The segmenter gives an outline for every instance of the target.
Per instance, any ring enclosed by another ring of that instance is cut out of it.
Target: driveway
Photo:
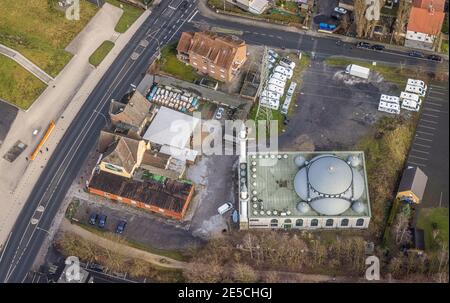
[[[317,150],[343,150],[351,148],[358,142],[360,138],[369,132],[375,122],[381,117],[385,115],[377,110],[380,96],[383,93],[390,94],[396,87],[379,79],[372,79],[369,83],[365,81],[349,81],[343,73],[343,69],[328,67],[321,61],[312,60],[312,66],[305,71],[301,83],[300,93],[296,101],[296,106],[290,118],[291,122],[286,128],[285,132],[280,135],[279,142],[280,148],[286,150],[298,149],[306,146],[309,150],[311,145]]]
[[[429,85],[428,92],[425,100],[413,143],[407,161],[407,165],[416,166],[420,167],[428,177],[428,181],[421,207],[436,207],[440,206],[445,207],[449,207],[449,170],[448,166],[449,160],[449,94],[448,83],[434,82]]]

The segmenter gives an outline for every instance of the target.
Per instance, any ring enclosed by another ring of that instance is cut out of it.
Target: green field
[[[141,9],[137,7],[130,5],[124,3],[117,0],[105,0],[110,4],[123,9],[123,13],[117,24],[115,28],[116,31],[120,33],[124,33],[139,17],[144,11]]]
[[[115,44],[113,42],[109,41],[104,41],[89,58],[89,62],[93,65],[97,67],[103,60],[108,54],[111,51]]]
[[[36,98],[45,90],[47,84],[45,84],[10,58],[0,55],[0,98],[22,109],[28,109]]]
[[[440,248],[440,243],[442,243],[448,247],[449,235],[449,208],[422,208],[419,212],[419,216],[417,224],[417,227],[424,230],[425,238],[425,245],[427,250],[436,250]],[[433,239],[433,229],[437,230],[437,234],[436,239]]]
[[[174,76],[185,81],[189,82],[193,82],[201,77],[196,73],[195,69],[188,65],[180,61],[176,56],[176,44],[172,44],[165,47],[161,50],[161,57],[159,61],[159,68],[164,72]]]
[[[0,0],[0,11],[2,14],[0,20],[0,43],[18,51],[45,71],[52,76],[55,77],[71,59],[72,55],[64,50],[64,49],[85,26],[89,20],[93,17],[97,10],[95,6],[85,0],[80,1],[80,21],[72,21],[65,18],[65,13],[57,9],[57,0]]]

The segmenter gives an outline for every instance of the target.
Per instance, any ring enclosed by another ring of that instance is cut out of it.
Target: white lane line
[[[411,151],[420,153],[429,154],[429,152],[419,150],[412,148]]]
[[[422,115],[429,116],[430,117],[439,118],[439,116],[437,115],[435,115],[427,113],[422,113]]]
[[[445,95],[446,93],[445,92],[441,92],[434,90],[432,90],[433,95],[434,94]]]
[[[445,113],[446,112],[437,109],[427,108],[428,107],[424,108],[424,110],[429,111],[441,113]]]
[[[436,128],[428,126],[425,126],[420,124],[416,127],[420,127],[429,129],[436,130]]]
[[[408,156],[411,157],[419,159],[426,161],[429,159],[427,158],[420,157],[413,155]]]
[[[415,142],[414,141],[413,146],[417,145],[425,148],[431,148],[431,146],[429,145],[420,144]]]
[[[196,10],[194,14],[192,16],[188,21],[189,22],[191,22],[194,17],[195,17],[198,12],[198,10]]]
[[[436,103],[429,101],[425,102],[428,104],[430,104],[436,106],[442,107],[444,105],[442,104]]]
[[[432,133],[426,132],[419,130],[417,130],[416,133],[418,133],[430,136],[434,136],[434,134]]]
[[[433,85],[429,85],[432,87],[430,88],[442,89],[447,90],[448,88],[448,87]]]
[[[426,98],[428,99],[432,99],[434,101],[445,102],[446,100],[444,98],[440,97],[432,96],[430,95]]]
[[[408,160],[407,162],[410,164],[413,164],[414,165],[426,167],[426,164],[422,164],[418,163]]]

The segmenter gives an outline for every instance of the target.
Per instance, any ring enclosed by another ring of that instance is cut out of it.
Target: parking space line
[[[415,132],[419,133],[431,136],[435,136],[434,135],[433,133],[416,130],[418,131]]]
[[[413,155],[409,155],[409,157],[417,158],[418,159],[425,160],[425,161],[429,159],[427,158],[420,157]]]
[[[431,92],[434,94],[445,95],[446,93],[445,92],[441,92],[434,90]]]
[[[427,120],[425,119],[421,119],[420,122],[432,123],[433,124],[438,124],[438,122],[434,121]]]
[[[418,163],[408,160],[407,163],[409,164],[413,164],[414,165],[426,167],[426,164],[422,164]]]
[[[439,101],[439,102],[443,102],[447,101],[445,99],[441,97],[433,96],[429,95],[427,98],[427,99],[431,99],[436,102]]]
[[[436,130],[436,128],[428,126],[425,126],[420,124],[416,127],[420,127],[429,129]]]
[[[428,116],[436,118],[440,117],[437,115],[435,115],[427,113],[422,113],[422,115]]]
[[[434,140],[430,139],[422,138],[417,136],[414,138],[426,141],[431,142]]]
[[[414,142],[413,145],[413,146],[416,145],[426,148],[431,148],[431,146],[430,145],[426,145]]]
[[[426,104],[428,104],[441,107],[444,105],[442,104],[436,103],[429,101],[427,101]]]
[[[442,113],[440,112],[445,113],[443,111],[435,109],[428,108],[424,108],[424,110],[436,112]]]
[[[411,151],[413,152],[417,152],[427,154],[429,154],[429,152],[419,150],[412,148]]]
[[[432,88],[441,89],[447,90],[449,88],[442,86],[434,85],[430,85]]]

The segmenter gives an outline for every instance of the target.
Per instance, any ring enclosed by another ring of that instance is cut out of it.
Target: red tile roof
[[[438,34],[441,30],[445,15],[443,12],[438,12],[430,13],[427,9],[412,7],[407,28],[409,32],[410,31],[429,34],[434,35]]]
[[[445,2],[444,0],[414,0],[413,5],[414,7],[428,9],[430,8],[430,4],[437,12],[444,12]]]

